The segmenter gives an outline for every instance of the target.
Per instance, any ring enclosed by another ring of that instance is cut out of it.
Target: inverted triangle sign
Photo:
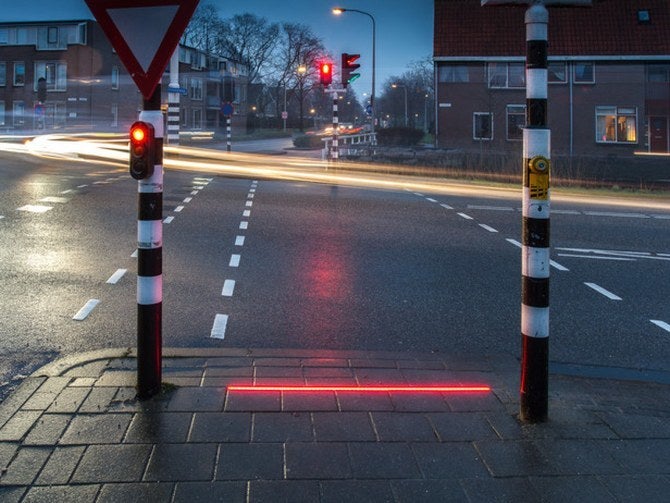
[[[142,94],[147,100],[151,97],[200,0],[85,0],[88,6]]]

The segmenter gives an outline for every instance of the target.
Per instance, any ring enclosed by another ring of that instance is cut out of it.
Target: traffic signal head
[[[154,147],[154,127],[149,123],[141,121],[137,121],[130,127],[130,173],[133,178],[139,180],[147,178],[153,175],[155,162]]]
[[[353,72],[361,66],[355,62],[360,58],[360,54],[354,54],[342,53],[341,57],[342,69],[342,85],[346,88],[348,84],[354,81],[361,76],[359,73],[355,73]]]
[[[332,81],[333,67],[332,63],[328,62],[324,62],[319,64],[320,83],[325,86],[331,85]]]

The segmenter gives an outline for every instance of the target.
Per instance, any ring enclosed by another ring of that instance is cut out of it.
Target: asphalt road
[[[518,192],[466,189],[442,184],[440,190],[419,190],[411,184],[375,188],[372,183],[364,187],[277,179],[250,171],[250,176],[168,169],[165,178],[163,344],[178,347],[257,347],[447,352],[477,359],[502,352],[516,354],[520,352],[520,204]],[[125,168],[99,164],[36,159],[4,153],[0,159],[0,296],[3,314],[0,320],[0,398],[30,370],[58,356],[97,348],[136,346],[135,299],[137,188]],[[620,201],[556,197],[552,198],[551,360],[564,363],[670,371],[670,288],[666,279],[670,263],[670,209],[644,201],[622,206]],[[84,306],[95,306],[81,313],[82,320],[72,319]]]

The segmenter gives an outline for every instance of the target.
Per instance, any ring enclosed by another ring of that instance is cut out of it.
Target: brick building
[[[591,8],[549,8],[549,109],[548,114],[552,137],[552,155],[566,157],[614,156],[626,159],[640,153],[670,154],[670,3],[666,0],[594,0]],[[436,74],[437,146],[459,149],[466,152],[520,153],[525,116],[525,6],[482,7],[480,0],[435,0],[434,62]]]
[[[97,23],[91,20],[48,22],[0,23],[0,131],[17,132],[38,129],[52,130],[65,128],[69,131],[84,130],[123,131],[135,120],[142,105],[142,97]],[[186,94],[181,97],[181,129],[217,129],[225,126],[225,120],[219,112],[223,101],[231,101],[234,105],[233,127],[246,127],[246,108],[247,80],[245,66],[180,45],[179,84]],[[162,79],[163,103],[167,105],[168,72]]]

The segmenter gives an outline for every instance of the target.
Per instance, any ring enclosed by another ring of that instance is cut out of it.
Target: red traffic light
[[[332,63],[328,62],[324,62],[319,65],[320,81],[322,85],[327,86],[332,83]]]
[[[140,180],[152,176],[156,160],[154,158],[154,127],[149,123],[141,121],[137,121],[130,127],[130,173],[133,178]]]

